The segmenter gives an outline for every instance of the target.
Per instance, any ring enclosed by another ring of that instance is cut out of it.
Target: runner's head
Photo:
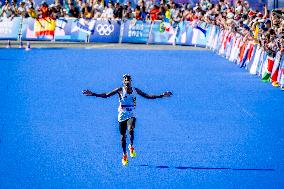
[[[123,83],[125,87],[131,87],[131,78],[130,74],[124,74],[123,77]]]

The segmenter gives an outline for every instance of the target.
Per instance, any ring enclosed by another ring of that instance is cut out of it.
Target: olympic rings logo
[[[114,30],[114,25],[110,24],[112,25],[104,24],[99,24],[96,26],[96,30],[99,34],[100,35],[102,36],[103,35],[109,36]]]

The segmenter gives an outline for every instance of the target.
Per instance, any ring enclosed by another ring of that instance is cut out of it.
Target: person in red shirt
[[[44,18],[49,17],[49,9],[48,4],[44,1],[40,4],[42,5],[38,8],[39,18]]]
[[[158,14],[160,11],[159,12],[159,7],[157,5],[153,5],[155,6],[150,10],[150,20],[153,21],[157,20],[158,18]]]

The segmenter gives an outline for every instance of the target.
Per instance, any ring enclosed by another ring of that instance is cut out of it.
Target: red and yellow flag
[[[42,36],[46,36],[53,37],[55,32],[56,23],[55,20],[48,17],[44,18],[40,18],[35,20],[34,27],[35,36],[37,37]]]

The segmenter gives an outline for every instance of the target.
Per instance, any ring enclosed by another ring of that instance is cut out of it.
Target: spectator
[[[11,19],[12,19],[17,16],[18,16],[18,9],[16,1],[17,0],[13,0],[12,3],[11,8],[12,14]]]
[[[123,18],[127,19],[131,19],[134,18],[134,17],[131,5],[132,5],[131,2],[128,1],[125,5],[123,11]]]
[[[18,10],[18,15],[26,18],[29,17],[29,16],[26,9],[25,2],[23,2],[25,1],[21,2],[19,7]]]
[[[150,17],[151,21],[159,20],[158,19],[159,7],[157,5],[153,5],[155,6],[150,10]]]
[[[79,10],[76,6],[75,7],[73,3],[70,3],[69,5],[69,9],[68,16],[71,17],[79,18],[80,14]]]
[[[13,12],[12,11],[11,5],[10,5],[8,0],[5,0],[5,3],[3,7],[2,8],[2,12],[0,16],[3,17],[1,16],[8,18],[12,17]]]
[[[93,18],[94,16],[94,10],[91,5],[90,6],[88,2],[87,2],[83,4],[82,5],[82,18],[89,19]],[[81,0],[80,2],[82,2]]]
[[[84,4],[82,0],[76,0],[76,7],[80,10],[84,9],[83,8],[83,6]],[[92,5],[89,6],[92,7]]]
[[[94,17],[95,19],[100,18],[104,10],[104,8],[103,1],[99,0],[100,1],[95,1],[93,4]]]
[[[157,17],[158,20],[164,20],[165,18],[165,9],[163,5],[161,7],[160,5],[159,11]]]
[[[148,12],[146,12],[146,8],[147,7],[143,6],[141,12],[140,11],[140,16],[143,21],[147,19]]]
[[[34,7],[30,7],[27,11],[27,12],[29,16],[29,17],[33,18],[37,18],[38,17],[37,14],[36,9],[35,11]]]
[[[26,10],[30,9],[31,8],[35,8],[35,4],[33,0],[25,0],[25,4]]]
[[[113,12],[115,20],[116,19],[121,19],[122,17],[123,8],[121,7],[119,2],[118,2],[116,3],[115,4],[114,11]]]
[[[165,10],[165,19],[163,19],[167,22],[170,22],[171,18],[170,5],[168,4],[164,6]]]
[[[235,10],[236,14],[242,14],[243,12],[243,8],[241,2],[242,1],[237,1],[236,3]]]
[[[146,12],[150,12],[150,11],[154,6],[154,0],[146,0],[145,2]]]
[[[270,19],[266,19],[265,23],[265,27],[268,31],[271,27],[271,20]]]
[[[55,0],[54,5],[54,10],[57,18],[62,17],[64,17],[64,11],[63,7],[60,2],[60,0]]]
[[[38,17],[41,18],[45,18],[50,16],[49,8],[47,3],[44,1],[43,0],[39,8],[38,9]]]
[[[74,4],[73,0],[63,0],[63,6],[67,13],[69,12],[70,8],[70,4],[73,3]]]
[[[115,18],[114,17],[113,10],[114,12],[113,8],[114,8],[112,3],[110,2],[109,2],[107,7],[106,7],[103,16],[102,14],[102,18],[111,19]]]
[[[138,20],[142,20],[141,13],[140,6],[136,6],[135,11],[135,19]]]

